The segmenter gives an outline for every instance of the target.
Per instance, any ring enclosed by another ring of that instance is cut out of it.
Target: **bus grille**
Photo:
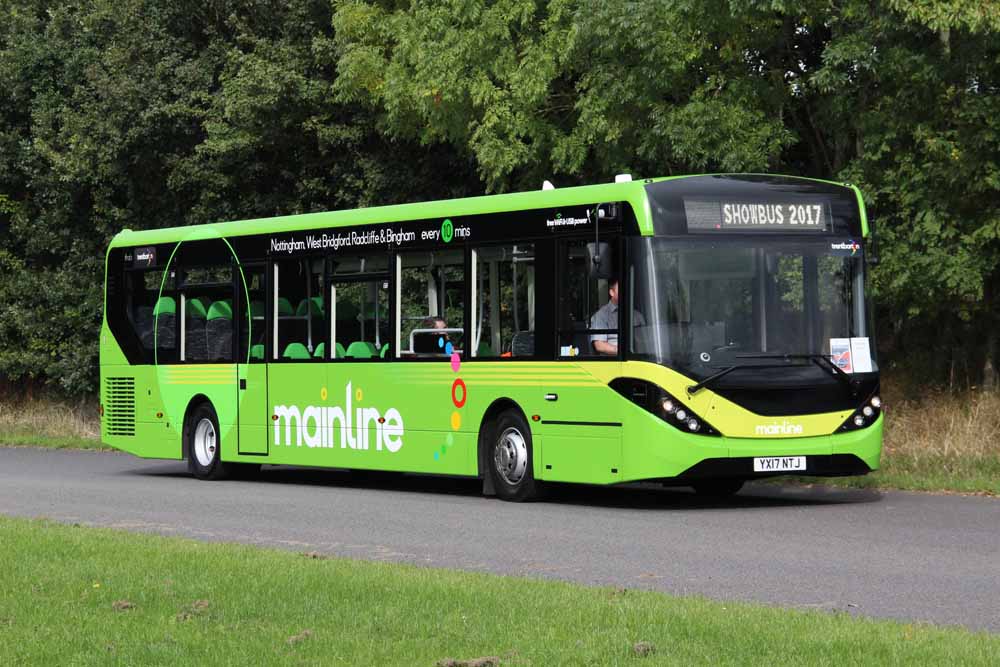
[[[107,377],[105,384],[105,406],[104,419],[107,436],[135,436],[135,379],[130,377]]]

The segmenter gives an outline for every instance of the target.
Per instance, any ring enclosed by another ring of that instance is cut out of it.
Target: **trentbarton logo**
[[[849,251],[853,257],[861,247],[860,244],[850,238],[849,240],[845,242],[831,243],[831,250]]]
[[[403,445],[404,426],[402,416],[396,408],[390,408],[383,414],[375,407],[352,407],[352,397],[360,403],[363,396],[361,390],[352,391],[352,383],[347,383],[345,390],[345,400],[343,406],[308,406],[302,409],[298,406],[275,405],[273,414],[274,426],[274,445],[279,446],[305,446],[311,448],[348,448],[360,450],[386,450],[391,453],[397,452]],[[326,388],[321,391],[321,398],[326,399]]]
[[[758,424],[755,428],[755,434],[767,436],[780,435],[799,435],[803,434],[803,426],[800,424],[791,423],[784,419],[781,423],[773,422],[770,424]]]

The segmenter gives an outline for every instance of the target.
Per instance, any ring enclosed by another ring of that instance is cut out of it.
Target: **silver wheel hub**
[[[528,458],[528,451],[526,442],[523,436],[517,428],[511,426],[502,432],[494,448],[494,462],[496,470],[504,481],[511,485],[517,485],[523,478],[527,470]]]
[[[217,437],[215,428],[211,419],[207,418],[202,418],[195,427],[193,442],[193,446],[194,454],[199,464],[204,467],[210,466],[215,458],[217,446]]]

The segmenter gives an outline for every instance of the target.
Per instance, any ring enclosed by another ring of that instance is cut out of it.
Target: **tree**
[[[340,75],[336,87],[342,99],[368,105],[391,136],[449,145],[468,154],[491,189],[533,188],[553,173],[563,182],[601,181],[622,170],[655,176],[703,171],[776,171],[857,182],[865,192],[882,241],[883,264],[872,271],[883,314],[884,348],[940,376],[959,365],[990,380],[996,369],[1000,251],[998,202],[1000,15],[995,5],[962,1],[805,3],[745,0],[602,3],[595,0],[517,0],[389,3],[339,2],[334,16]]]
[[[8,197],[0,215],[0,373],[16,380],[46,382],[73,394],[96,389],[97,333],[101,321],[104,253],[110,237],[123,228],[142,229],[465,194],[477,181],[446,146],[422,148],[411,143],[385,140],[356,108],[333,99],[332,9],[326,0],[156,3],[149,0],[86,0],[58,5],[31,0],[5,3],[0,28],[0,115],[0,191]],[[435,178],[446,166],[453,177],[445,186]]]

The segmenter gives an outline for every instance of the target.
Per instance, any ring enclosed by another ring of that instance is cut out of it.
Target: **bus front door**
[[[266,334],[265,289],[266,272],[264,264],[251,265],[243,264],[238,279],[243,286],[238,302],[240,328],[237,370],[238,378],[238,405],[239,443],[238,450],[241,455],[268,455],[267,427],[269,423],[267,400],[268,384],[267,380],[268,366],[265,361]]]

